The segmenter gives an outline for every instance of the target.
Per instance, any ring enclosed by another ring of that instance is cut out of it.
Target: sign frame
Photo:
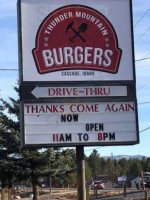
[[[66,99],[66,98],[70,99],[77,98],[75,99],[80,99],[93,98],[94,101],[96,99],[94,98],[100,99],[104,98],[105,99],[113,99],[115,100],[117,98],[124,98],[125,102],[127,100],[125,99],[135,98],[136,94],[136,91],[135,84],[130,83],[132,82],[126,83],[122,82],[118,84],[119,83],[109,82],[105,82],[101,83],[95,82],[94,83],[84,82],[82,84],[80,83],[71,82],[70,84],[66,83],[62,83],[62,82],[55,84],[57,83],[53,83],[49,84],[50,83],[45,84],[41,84],[41,82],[36,83],[32,82],[32,84],[21,84],[20,87],[20,94],[22,101],[34,100],[36,103],[37,99],[32,93],[33,90],[37,87],[67,87],[95,87],[112,86],[123,86],[127,88],[127,96],[119,96],[104,97],[100,96],[92,97],[59,97],[51,98],[51,97],[40,99],[40,98],[37,100],[43,100],[43,102],[47,100],[48,101],[51,99],[55,100],[57,103],[57,101]],[[26,91],[26,93],[23,92]]]
[[[19,79],[20,83],[21,105],[20,104],[21,111],[21,146],[24,147],[45,147],[54,146],[67,147],[71,146],[72,147],[77,145],[89,146],[110,146],[129,145],[138,144],[139,142],[139,133],[137,108],[136,91],[135,85],[136,83],[135,69],[134,54],[134,48],[133,27],[133,20],[132,15],[133,17],[132,4],[132,0],[125,0],[129,2],[130,8],[130,14],[129,12],[130,18],[130,23],[131,37],[130,35],[131,41],[131,51],[132,55],[131,55],[133,78],[132,80],[92,80],[88,81],[84,80],[76,81],[26,81],[23,80],[23,52],[22,33],[23,35],[22,28],[22,18],[21,1],[23,0],[18,0],[17,4],[18,10],[17,8],[18,20],[18,43],[19,49],[18,53],[19,61]],[[25,144],[25,137],[24,116],[24,112],[23,108],[24,104],[29,103],[61,103],[68,102],[70,103],[75,102],[82,103],[86,103],[105,102],[103,101],[115,102],[119,101],[120,102],[128,102],[133,101],[135,104],[136,123],[137,137],[137,141],[132,142],[130,141],[126,142],[106,143],[101,143],[98,145],[97,143],[89,144],[88,143],[85,145],[85,143],[74,144],[72,143],[71,145],[65,144],[38,144],[31,145],[27,144]],[[36,86],[45,87],[70,87],[68,86],[76,87],[80,87],[84,86],[88,87],[97,86],[126,86],[127,88],[127,96],[121,97],[123,96],[107,97],[60,97],[50,98],[36,99],[31,93],[31,92]],[[77,4],[72,4],[75,5],[79,5]]]
[[[21,132],[23,133],[21,136],[21,142],[22,140],[21,146],[24,147],[40,147],[38,148],[45,147],[65,147],[83,146],[112,146],[129,145],[134,145],[139,143],[139,133],[138,135],[139,130],[138,125],[137,108],[137,104],[136,100],[132,99],[128,100],[125,101],[127,102],[131,102],[131,101],[135,103],[135,109],[136,131],[137,140],[135,141],[129,141],[123,142],[125,141],[117,142],[111,142],[113,143],[107,142],[102,142],[98,143],[94,142],[93,143],[89,142],[85,143],[65,143],[66,144],[62,143],[58,143],[60,142],[53,144],[25,144],[25,133],[24,114],[24,104],[31,104],[36,102],[34,101],[27,101],[21,102]],[[78,102],[79,103],[99,103],[103,102],[104,103],[106,101],[95,101],[93,102],[93,100],[91,101],[88,99],[83,101],[82,98],[80,102]],[[119,99],[114,101],[113,99],[108,103],[115,102],[124,102],[124,99]],[[53,101],[47,102],[39,101],[35,103],[56,103],[55,100],[51,100]],[[70,102],[69,100],[69,104],[72,103],[77,103],[75,99]],[[59,101],[59,103],[64,103],[60,101]]]
[[[134,60],[135,56],[134,49],[134,41],[133,26],[133,15],[132,0],[126,0],[129,1],[130,9],[130,14],[129,12],[130,17],[130,21],[131,37],[131,44],[132,62],[133,80],[118,80],[120,81],[112,80],[113,81],[106,80],[100,81],[102,80],[92,80],[88,81],[82,80],[78,81],[77,82],[81,84],[84,82],[92,83],[96,82],[103,83],[104,81],[108,83],[111,82],[117,83],[118,85],[122,83],[131,83],[135,84],[136,83],[135,68],[135,64]],[[18,43],[19,49],[19,70],[20,84],[32,84],[33,81],[24,81],[23,78],[23,51],[22,36],[23,32],[22,31],[22,22],[21,1],[23,0],[18,0],[17,4],[18,16],[18,31],[19,39]],[[64,80],[62,81],[35,81],[35,83],[37,83],[44,84],[45,82],[49,84],[56,83],[56,84],[60,83],[64,83]],[[65,82],[69,84],[75,82],[77,81],[74,81],[65,81]],[[77,4],[71,4],[74,5],[79,5]]]

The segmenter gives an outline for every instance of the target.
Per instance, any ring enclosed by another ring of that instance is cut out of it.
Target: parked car
[[[122,188],[122,185],[116,185],[112,188]]]
[[[150,172],[143,172],[143,175],[145,188],[150,188]],[[136,188],[138,189],[142,189],[143,187],[143,183],[142,176],[138,181],[134,182],[136,183]]]
[[[143,184],[142,180],[138,180],[140,181],[136,181],[136,188],[138,189],[142,189],[143,188]],[[145,188],[150,188],[150,182],[147,181],[147,182],[144,181]]]
[[[101,182],[103,181],[93,181],[91,185],[91,189],[93,190],[96,189],[100,189],[101,190],[105,188],[103,183]]]

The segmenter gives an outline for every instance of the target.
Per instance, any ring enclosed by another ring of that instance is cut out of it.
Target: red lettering
[[[87,111],[90,112],[90,111],[93,112],[95,111],[94,108],[93,104],[92,106],[90,105],[86,105]]]
[[[105,112],[109,111],[107,112],[125,112],[134,111],[135,109],[134,104],[130,105],[132,104],[110,104],[112,105],[107,104],[105,111]]]
[[[106,113],[107,111],[111,112],[110,105],[108,103],[105,110]]]
[[[35,108],[33,105],[32,108],[32,113],[34,113],[34,109],[37,114],[38,112],[38,106],[36,104]]]
[[[27,109],[27,113],[29,113],[29,110],[30,106],[28,105],[26,107]]]
[[[78,96],[78,93],[77,88],[73,88],[73,94],[74,96]]]
[[[70,106],[70,111],[73,112],[99,112],[99,104],[94,104],[90,105],[86,104],[81,104],[77,105],[73,104]]]
[[[129,103],[128,106],[128,111],[135,111],[135,107],[133,103],[131,106]]]
[[[53,134],[53,140],[54,142],[58,142],[58,134]]]
[[[70,106],[70,111],[72,112],[76,112],[74,109],[75,106],[76,108],[76,105],[74,104]]]
[[[103,88],[98,88],[98,95],[103,95]]]
[[[53,112],[52,109],[52,105],[50,108],[47,104],[46,107],[46,114],[48,111]]]
[[[80,112],[84,112],[84,106],[85,105],[81,104],[77,106],[77,111]]]
[[[55,94],[55,90],[52,88],[48,88],[48,95],[50,96],[54,96]]]
[[[69,96],[70,95],[72,91],[72,87],[70,90],[70,88],[66,88],[66,92]]]
[[[103,88],[104,95],[110,95],[110,88],[106,89],[107,88]]]
[[[103,140],[102,133],[98,133],[98,138],[96,138],[100,141]]]
[[[43,105],[41,105],[39,110],[39,114],[40,112],[45,113],[45,109],[44,109]]]
[[[58,105],[53,105],[53,113],[57,113],[60,112],[56,109],[58,109]]]
[[[128,110],[126,109],[125,111],[123,104],[121,104],[119,108],[119,111],[123,111],[124,112]]]
[[[61,93],[61,88],[56,88],[56,95],[58,96],[62,96]]]
[[[99,104],[95,104],[95,112],[99,112]]]
[[[63,113],[64,111],[64,105],[60,105],[60,113]]]
[[[85,90],[86,95],[88,95],[88,89],[90,88],[84,88]]]
[[[113,112],[117,112],[118,111],[118,108],[115,108],[115,104],[112,104],[111,108]],[[114,108],[115,108],[115,109]]]

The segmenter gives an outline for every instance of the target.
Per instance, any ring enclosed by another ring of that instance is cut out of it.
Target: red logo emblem
[[[62,70],[75,70],[75,69],[104,71],[110,73],[117,73],[121,56],[121,49],[119,49],[117,36],[113,27],[106,17],[99,12],[89,7],[78,5],[72,5],[70,6],[66,6],[56,10],[46,17],[40,26],[37,34],[36,41],[36,46],[33,50],[33,55],[39,73],[43,74]]]

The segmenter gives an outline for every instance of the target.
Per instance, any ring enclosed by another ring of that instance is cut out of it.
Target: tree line
[[[4,200],[4,189],[8,186],[8,200],[12,200],[12,192],[15,185],[21,184],[28,185],[32,184],[33,194],[33,200],[39,200],[39,192],[38,188],[39,184],[39,180],[42,176],[45,180],[50,178],[55,179],[59,179],[61,183],[65,185],[67,184],[71,187],[76,187],[76,154],[74,149],[50,148],[26,148],[22,149],[20,146],[20,99],[15,99],[10,97],[6,102],[3,98],[0,101],[0,178],[2,190],[2,200]],[[117,182],[117,177],[123,175],[139,175],[141,168],[145,171],[150,171],[150,160],[143,157],[143,160],[133,159],[126,160],[128,159],[123,158],[119,160],[112,159],[112,157],[105,159],[95,150],[88,156],[85,156],[86,174],[86,180],[90,182],[95,179],[100,175],[106,175],[109,177],[113,176],[113,180]],[[19,98],[19,89],[17,86],[13,88],[18,95]]]
[[[96,179],[101,175],[107,176],[111,181],[118,182],[118,177],[123,176],[123,175],[127,177],[131,178],[131,179],[141,175],[140,173],[141,171],[142,170],[146,172],[150,172],[150,158],[144,157],[140,160],[141,159],[133,158],[128,159],[124,158],[118,159],[118,160],[113,158],[113,155],[109,157],[106,159],[100,156],[100,155],[97,150],[93,150],[93,152],[86,158],[87,166],[86,171],[87,169],[87,179]]]

